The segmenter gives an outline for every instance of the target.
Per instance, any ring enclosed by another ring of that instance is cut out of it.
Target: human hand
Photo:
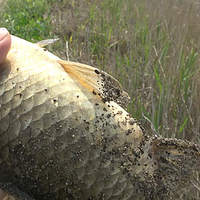
[[[9,51],[11,44],[11,38],[10,34],[6,28],[0,28],[0,64],[4,61]]]
[[[8,29],[2,28],[0,28],[0,64],[4,61],[9,51],[11,44],[11,38],[10,33],[6,30]],[[5,191],[4,193],[4,191],[0,189],[0,200],[1,200],[7,195]]]

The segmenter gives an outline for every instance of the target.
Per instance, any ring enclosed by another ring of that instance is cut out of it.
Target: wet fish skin
[[[95,91],[101,87],[97,84],[96,90],[91,90],[96,78],[95,69],[88,68],[88,72],[82,77],[77,69],[75,74],[72,66],[82,67],[75,63],[63,61],[39,46],[13,36],[11,49],[6,61],[1,67],[0,77],[0,186],[19,199],[98,199],[168,199],[176,193],[176,189],[186,181],[193,171],[199,168],[200,158],[199,152],[195,144],[185,141],[153,137],[149,138],[140,125],[120,106],[116,103],[119,99],[128,98],[118,84],[113,80],[120,95],[116,97],[117,91],[112,100],[112,91],[106,90],[106,94],[110,94],[107,100],[103,89],[101,94]],[[172,183],[173,178],[176,178],[176,183]],[[112,84],[107,86],[112,90]],[[84,71],[87,67],[82,66]],[[90,84],[90,79],[94,81]]]

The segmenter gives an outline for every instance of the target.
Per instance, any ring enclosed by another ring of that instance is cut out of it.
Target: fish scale
[[[0,77],[0,186],[17,199],[57,200],[64,199],[118,199],[122,200],[129,199],[166,199],[171,197],[182,180],[186,180],[192,172],[189,167],[196,169],[200,162],[198,149],[194,144],[186,141],[165,139],[155,137],[149,138],[139,123],[128,114],[123,108],[128,101],[128,96],[122,89],[119,83],[109,75],[102,71],[88,66],[61,60],[40,46],[12,36],[12,46],[5,63],[1,66]],[[176,177],[177,181],[173,190],[170,177]],[[171,176],[166,176],[162,169],[167,169]],[[168,167],[175,163],[171,172]],[[189,174],[178,172],[184,169]],[[124,98],[125,103],[121,102]]]

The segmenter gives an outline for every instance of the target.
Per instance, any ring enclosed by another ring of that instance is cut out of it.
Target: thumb
[[[9,51],[11,44],[11,38],[10,34],[6,28],[0,28],[0,64],[4,61]]]

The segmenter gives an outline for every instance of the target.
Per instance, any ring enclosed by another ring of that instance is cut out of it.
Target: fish
[[[61,200],[65,199],[72,200],[118,200],[142,199],[147,200],[170,199],[179,194],[180,188],[186,187],[189,179],[200,167],[200,153],[196,144],[185,140],[166,138],[156,135],[150,136],[140,123],[129,114],[126,109],[130,99],[129,95],[124,91],[121,85],[114,77],[99,69],[80,63],[63,60],[46,50],[44,46],[48,41],[38,43],[32,43],[15,36],[11,36],[12,42],[11,48],[4,63],[0,67],[0,188],[16,199],[23,200]]]

